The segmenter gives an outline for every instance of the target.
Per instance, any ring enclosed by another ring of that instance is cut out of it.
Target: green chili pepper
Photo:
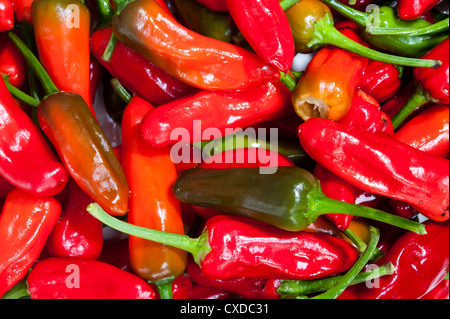
[[[322,192],[319,181],[309,172],[297,167],[278,167],[274,174],[261,174],[259,168],[204,169],[196,168],[186,170],[180,174],[173,188],[176,198],[182,202],[197,206],[213,208],[223,212],[245,217],[264,222],[288,231],[300,231],[305,229],[321,215],[331,213],[352,215],[372,219],[423,234],[425,230],[424,226],[410,220],[367,207],[334,200],[327,197]]]

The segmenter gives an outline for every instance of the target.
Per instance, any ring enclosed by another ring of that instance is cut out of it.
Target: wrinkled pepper
[[[171,191],[171,186],[175,182],[177,175],[175,166],[171,159],[169,147],[161,148],[153,148],[141,138],[140,127],[142,120],[147,113],[152,111],[153,107],[146,101],[138,97],[134,97],[125,109],[122,121],[122,164],[130,189],[128,220],[131,224],[173,233],[184,234],[183,222],[181,217],[180,204]],[[182,250],[152,242],[138,237],[129,236],[130,263],[135,273],[146,280],[155,281],[182,274],[185,269],[187,260],[187,253]]]
[[[364,284],[350,287],[339,297],[343,299],[417,299],[423,297],[440,283],[445,277],[448,271],[449,259],[449,228],[448,222],[441,223],[431,222],[426,222],[426,226],[427,234],[419,236],[411,232],[404,234],[376,264],[379,265],[386,262],[390,262],[397,268],[392,276],[387,276],[379,279],[379,285],[369,288]],[[410,285],[413,280],[414,285]]]
[[[398,140],[415,148],[431,154],[443,157],[447,157],[449,153],[449,107],[446,105],[438,105],[440,104],[430,106],[410,120],[395,133],[394,137]]]
[[[318,278],[340,273],[350,268],[357,259],[357,253],[355,248],[342,239],[324,234],[313,234],[306,232],[289,232],[261,223],[235,217],[217,216],[207,221],[201,235],[195,239],[185,235],[173,234],[136,226],[121,221],[103,211],[99,205],[92,204],[86,209],[94,216],[109,226],[125,233],[183,249],[191,253],[196,263],[200,265],[202,271],[206,276],[218,279],[227,279],[239,277],[283,279],[297,279]]]
[[[0,233],[5,243],[0,251],[0,297],[17,283],[25,277],[29,269],[39,256],[44,246],[49,235],[60,216],[61,207],[58,201],[52,197],[32,195],[23,191],[18,189],[14,189],[8,195],[4,204],[0,217]]]
[[[285,72],[291,68],[295,53],[294,41],[289,22],[278,0],[261,0],[257,1],[251,0],[225,0],[231,16],[242,34],[256,53],[260,56],[262,60],[276,67],[280,70]]]
[[[225,91],[244,90],[257,87],[268,81],[279,80],[280,72],[274,67],[263,62],[257,55],[237,46],[203,36],[184,27],[176,20],[161,8],[159,4],[153,0],[138,0],[130,3],[113,19],[112,25],[113,31],[118,40],[137,52],[164,70],[172,76],[200,89]]]
[[[374,98],[380,103],[382,103],[388,100],[397,94],[402,84],[399,69],[395,66],[393,64],[376,61],[370,61],[364,72],[363,76],[358,84],[359,88],[363,90]]]
[[[101,223],[86,212],[85,208],[93,201],[71,178],[67,185],[68,196],[67,202],[62,205],[61,217],[56,224],[48,238],[46,248],[49,256],[66,258],[65,257],[88,259],[97,259],[102,251],[103,241],[103,235]]]
[[[106,61],[101,58],[107,46],[112,33],[111,26],[103,29],[99,29],[93,32],[91,36],[91,52],[101,64],[113,77],[118,78],[120,83],[140,97],[157,106],[174,100],[194,91],[194,88],[170,76],[160,68],[145,59],[140,55],[118,41],[112,55],[110,61]]]
[[[368,59],[361,57],[342,49],[336,48],[322,48],[314,57],[309,64],[304,74],[292,94],[292,101],[295,110],[300,117],[305,121],[313,117],[320,117],[338,121],[348,112],[356,89],[359,82],[368,63]]]
[[[407,202],[422,214],[435,221],[444,221],[449,219],[449,166],[448,159],[428,154],[398,141],[394,137],[380,133],[372,133],[348,127],[330,120],[314,118],[307,121],[299,127],[299,139],[306,152],[316,161],[337,175],[359,188],[373,193]]]
[[[8,182],[18,188],[36,195],[52,196],[57,194],[62,191],[68,180],[68,172],[62,163],[56,158],[39,129],[31,119],[19,106],[14,100],[6,88],[4,80],[0,78],[0,151],[2,155],[0,158],[0,175]]]
[[[14,27],[14,15],[13,6],[10,0],[0,0],[0,32],[5,32],[13,29]]]
[[[21,88],[25,82],[27,77],[26,63],[14,45],[9,39],[5,33],[0,33],[0,73],[8,76],[8,82],[17,88]]]
[[[404,20],[413,20],[421,18],[425,14],[436,6],[436,5],[443,0],[399,0],[397,6],[397,13],[399,17]]]
[[[262,175],[259,168],[202,169],[198,168],[185,170],[179,176],[173,187],[175,195],[182,202],[193,205],[213,208],[227,213],[249,218],[275,226],[284,230],[296,232],[307,229],[320,216],[324,214],[342,214],[358,216],[376,220],[420,233],[424,230],[421,224],[366,207],[331,199],[323,194],[319,183],[312,173],[297,167],[278,167],[275,173]],[[243,188],[248,191],[242,192]]]
[[[135,275],[100,261],[69,258],[48,258],[38,262],[34,266],[27,279],[28,289],[31,299],[156,299],[156,291],[147,282]]]
[[[426,69],[420,68],[413,68],[414,76],[416,83],[416,89],[412,95],[398,113],[394,117],[392,121],[395,129],[397,129],[410,114],[419,107],[429,103],[437,103],[449,105],[449,40],[448,38],[424,55],[424,58],[438,58],[443,62],[441,66],[432,72]]]
[[[187,142],[199,142],[225,136],[226,129],[244,128],[261,122],[279,118],[292,113],[291,92],[280,82],[268,82],[255,89],[239,92],[225,92],[203,91],[176,100],[161,106],[148,113],[143,120],[141,130],[144,138],[150,145],[159,147],[174,144],[180,141]],[[214,134],[222,134],[211,138],[206,132],[196,133],[199,128],[196,123],[205,128],[215,128]]]
[[[79,94],[84,100],[89,107],[91,113],[95,115],[91,99],[90,76],[90,13],[87,7],[81,2],[77,0],[34,0],[32,7],[32,16],[35,39],[41,62],[58,88],[63,91]]]

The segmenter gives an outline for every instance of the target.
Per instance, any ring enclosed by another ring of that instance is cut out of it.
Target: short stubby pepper
[[[397,6],[397,13],[400,18],[404,20],[413,20],[421,18],[425,14],[434,8],[438,3],[443,0],[399,0]]]

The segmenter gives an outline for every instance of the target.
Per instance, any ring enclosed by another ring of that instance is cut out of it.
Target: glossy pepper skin
[[[75,183],[74,179],[70,179],[67,185],[68,199],[62,206],[61,217],[56,224],[48,238],[46,248],[49,256],[65,258],[69,258],[97,259],[102,251],[103,243],[103,235],[101,222],[94,218],[86,211],[86,207],[94,201]]]
[[[370,61],[364,72],[364,73],[359,83],[359,88],[363,90],[376,99],[379,103],[383,103],[393,97],[399,90],[402,84],[398,68],[392,64],[376,61]]]
[[[175,165],[171,159],[169,147],[159,148],[152,147],[141,138],[140,127],[142,120],[147,113],[152,111],[153,107],[146,101],[138,97],[134,97],[125,110],[122,120],[122,163],[130,189],[128,220],[131,224],[173,233],[184,234],[183,222],[181,217],[180,204],[171,191],[171,187],[177,176]],[[172,276],[176,277],[182,274],[185,269],[187,260],[187,252],[168,246],[152,242],[138,237],[130,236],[129,240],[130,262],[134,272],[144,279],[150,281],[155,281]]]
[[[0,73],[4,74],[8,76],[8,82],[17,88],[21,88],[25,82],[27,77],[27,73],[26,64],[24,60],[14,45],[7,36],[6,33],[0,33]]]
[[[101,64],[113,77],[118,78],[121,84],[145,100],[157,106],[174,100],[194,91],[194,88],[177,79],[170,76],[160,68],[145,59],[140,55],[121,43],[117,42],[110,61],[107,62],[101,58],[107,46],[112,33],[111,26],[103,29],[99,29],[93,32],[91,36],[91,52]]]
[[[31,119],[18,105],[11,96],[6,87],[3,79],[0,79],[0,148],[2,155],[0,158],[0,173],[3,178],[11,184],[18,188],[35,195],[52,196],[57,194],[62,191],[68,180],[68,173],[65,167],[56,157],[51,150],[39,129]],[[12,144],[11,141],[17,141]]]
[[[273,83],[269,82],[255,89],[239,92],[222,92],[202,91],[163,105],[148,113],[142,122],[141,131],[145,140],[153,146],[159,147],[174,144],[180,141],[189,142],[196,142],[213,139],[207,134],[194,134],[196,120],[204,128],[217,128],[222,137],[227,129],[245,128],[258,123],[279,118],[292,113],[291,98],[291,92],[280,82]],[[179,130],[179,136],[172,131],[178,128],[190,134],[184,134]]]
[[[38,107],[38,120],[43,131],[55,147],[61,159],[72,177],[83,190],[95,201],[104,207],[112,215],[125,215],[128,209],[129,188],[121,165],[104,133],[81,96],[72,93],[60,92],[46,97]]]
[[[32,7],[32,15],[35,38],[41,62],[59,90],[79,94],[90,108],[92,114],[95,114],[93,108],[91,100],[90,75],[90,12],[84,4],[76,0],[34,0]]]
[[[226,3],[225,0],[195,0],[197,1],[210,9],[215,11],[224,12],[228,11],[228,8]]]
[[[449,233],[448,222],[441,223],[431,222],[426,222],[427,235],[418,236],[412,232],[408,232],[398,239],[395,243],[376,264],[380,265],[387,262],[392,262],[397,270],[393,275],[380,278],[378,289],[374,287],[367,288],[364,284],[350,287],[339,297],[343,299],[351,298],[360,299],[419,299],[425,295],[443,280],[447,273],[447,269],[449,264]],[[412,280],[415,285],[410,285]]]
[[[48,258],[38,262],[34,267],[27,278],[28,290],[32,299],[156,299],[156,292],[147,282],[135,275],[105,263],[99,261],[68,258]]]
[[[449,107],[445,105],[432,105],[427,108],[415,116],[397,131],[395,133],[394,137],[398,140],[415,148],[434,155],[445,157],[449,155]]]
[[[435,7],[438,3],[443,0],[399,0],[397,6],[397,13],[400,18],[404,20],[413,20],[421,18],[425,14]]]
[[[305,121],[313,117],[320,117],[338,121],[348,112],[356,89],[359,82],[368,63],[368,59],[361,57],[342,49],[329,47],[321,49],[313,58],[299,82],[292,95],[292,101],[295,110],[300,117]]]
[[[20,22],[26,21],[26,22],[30,23],[32,22],[31,13],[31,7],[34,0],[10,0],[13,5],[14,10],[17,21]]]
[[[0,0],[0,32],[5,32],[13,29],[14,27],[14,14],[13,7],[10,1],[11,0]]]
[[[159,4],[153,0],[137,0],[127,5],[113,20],[112,24],[113,32],[120,41],[147,59],[160,67],[172,76],[181,80],[190,85],[201,89],[226,91],[243,90],[257,87],[268,81],[279,80],[280,72],[274,67],[263,62],[257,55],[237,46],[203,36],[184,27],[176,20],[161,8]]]
[[[309,155],[320,164],[357,187],[366,191],[407,202],[424,215],[435,221],[443,221],[448,220],[449,194],[449,171],[448,160],[415,149],[385,134],[360,131],[329,120],[315,118],[307,121],[299,127],[299,136],[300,142]]]
[[[286,71],[290,69],[295,53],[294,40],[288,20],[278,0],[261,0],[257,1],[251,0],[225,0],[230,14],[243,36],[254,50],[264,61],[273,65],[282,71]]]
[[[313,234],[305,232],[292,233],[281,230],[265,224],[252,222],[234,217],[218,216],[208,220],[203,231],[208,233],[208,240],[212,249],[200,263],[202,271],[210,277],[219,279],[244,277],[251,278],[284,279],[307,279],[324,277],[344,271],[350,268],[357,258],[356,249],[343,240],[338,238],[323,234]]]
[[[52,197],[32,195],[18,189],[14,189],[8,195],[4,204],[0,217],[0,233],[5,243],[0,251],[0,296],[1,296],[27,275],[27,272],[39,256],[52,229],[60,217],[61,207],[58,201]]]

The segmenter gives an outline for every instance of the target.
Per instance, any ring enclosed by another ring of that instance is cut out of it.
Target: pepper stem
[[[12,96],[21,101],[27,104],[36,108],[40,105],[40,101],[28,95],[12,85],[8,81],[8,76],[3,74],[2,73],[2,77],[5,81],[5,84],[8,90],[11,94]]]
[[[102,60],[106,62],[110,62],[115,48],[118,40],[114,33],[112,33],[109,41],[102,56],[101,57]]]
[[[166,278],[153,282],[156,286],[158,290],[160,297],[160,299],[173,299],[172,288],[173,282],[175,278],[174,276],[171,276]]]
[[[433,60],[418,59],[392,55],[373,50],[362,45],[350,39],[341,33],[334,27],[334,23],[329,13],[326,13],[324,17],[316,22],[315,25],[311,40],[307,45],[310,49],[324,45],[332,45],[354,53],[372,60],[404,66],[411,67],[436,68],[442,64],[441,61]]]
[[[211,250],[208,241],[208,233],[204,232],[201,236],[195,239],[188,236],[160,231],[138,226],[124,222],[108,214],[96,203],[91,203],[86,210],[94,217],[99,220],[104,224],[116,230],[129,235],[145,239],[162,244],[166,245],[186,251],[192,254],[196,262],[199,263]]]
[[[426,230],[424,225],[405,218],[401,217],[368,207],[335,200],[325,196],[320,187],[320,183],[308,193],[308,206],[311,216],[315,216],[317,217],[324,214],[344,214],[356,216],[373,220],[388,224],[420,234],[426,234]]]
[[[97,6],[99,13],[98,24],[98,28],[102,29],[110,25],[113,17],[114,15],[114,9],[109,0],[96,0]]]
[[[341,280],[343,276],[336,276],[322,279],[297,281],[291,280],[282,280],[276,292],[283,298],[293,296],[309,295],[315,293],[323,292],[329,290]],[[350,285],[354,285],[366,282],[388,275],[392,275],[396,270],[395,266],[391,262],[368,271],[359,273],[351,282]]]
[[[36,75],[44,88],[47,95],[49,95],[60,92],[59,90],[53,82],[51,78],[42,65],[36,57],[31,51],[22,41],[16,34],[9,30],[8,36],[18,49],[19,51],[25,59],[27,63]]]
[[[367,248],[350,270],[340,279],[338,283],[331,288],[325,292],[319,295],[312,298],[313,299],[337,299],[352,282],[360,272],[363,268],[369,261],[372,255],[376,249],[380,238],[380,233],[378,229],[374,227],[370,226],[370,240],[368,244]]]
[[[128,104],[131,102],[132,98],[132,96],[127,90],[121,83],[117,78],[112,78],[110,81],[110,83],[116,93],[121,97],[124,102]]]
[[[376,36],[420,36],[434,34],[445,31],[449,30],[449,18],[447,18],[429,26],[420,28],[396,28],[374,27],[369,27],[365,30],[368,34]]]
[[[284,0],[280,2],[280,5],[284,11],[288,10],[291,7],[300,1],[301,0]]]
[[[419,84],[418,84],[417,88],[413,94],[408,100],[398,113],[394,116],[392,120],[392,124],[395,130],[408,118],[408,116],[412,114],[417,108],[430,102],[434,102],[427,91]]]
[[[370,16],[370,14],[368,13],[362,12],[355,9],[347,6],[338,1],[334,0],[320,0],[324,3],[331,7],[339,13],[348,19],[356,23],[361,26],[366,27],[367,25],[367,21]]]

